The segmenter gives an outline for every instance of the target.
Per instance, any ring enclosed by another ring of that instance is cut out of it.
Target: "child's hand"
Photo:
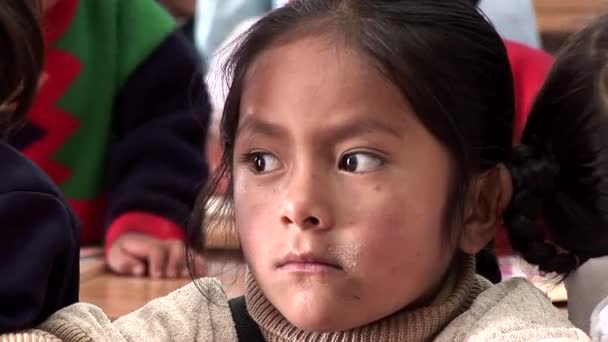
[[[149,276],[156,279],[167,278],[189,277],[186,261],[186,256],[184,243],[180,240],[160,240],[147,235],[135,233],[127,233],[115,240],[110,248],[106,258],[109,266],[111,270],[120,274],[136,276]],[[202,258],[198,257],[197,264],[204,262]]]

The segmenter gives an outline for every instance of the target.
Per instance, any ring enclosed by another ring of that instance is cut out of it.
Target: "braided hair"
[[[570,38],[558,54],[555,64],[535,102],[522,138],[522,145],[515,148],[510,165],[514,188],[514,196],[505,216],[505,221],[513,248],[527,261],[538,266],[541,271],[567,274],[587,259],[608,254],[608,90],[608,16],[596,21]]]

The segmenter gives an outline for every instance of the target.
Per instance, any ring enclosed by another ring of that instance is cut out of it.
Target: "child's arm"
[[[209,278],[199,280],[200,289],[192,283],[164,297],[152,301],[140,309],[113,322],[97,307],[89,304],[79,303],[58,312],[37,328],[56,336],[65,342],[88,341],[110,342],[137,341],[207,341],[211,342],[222,341],[230,342],[237,341],[235,328],[225,295],[220,283],[216,280]]]
[[[141,275],[147,270],[154,277],[180,276],[186,270],[183,255],[184,225],[189,217],[197,192],[206,180],[208,171],[206,166],[203,146],[210,113],[207,94],[199,70],[199,60],[187,41],[177,33],[173,33],[145,60],[131,76],[117,99],[114,116],[114,140],[109,157],[109,169],[108,176],[110,195],[107,222],[106,248],[110,267],[114,270],[123,273]]]
[[[50,179],[17,152],[5,145],[0,145],[0,172],[2,176],[0,189],[0,333],[31,327],[39,323],[56,311],[77,301],[79,281],[79,227],[69,207],[64,201]]]

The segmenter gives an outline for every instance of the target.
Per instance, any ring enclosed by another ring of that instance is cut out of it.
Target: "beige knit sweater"
[[[371,324],[350,331],[320,334],[301,331],[287,322],[265,298],[253,279],[248,278],[246,298],[248,309],[268,341],[360,341],[462,341],[585,341],[590,340],[583,332],[573,327],[569,321],[555,309],[546,296],[526,281],[521,279],[510,280],[491,287],[487,281],[473,273],[472,261],[465,268],[458,279],[454,291],[447,300],[440,304],[411,311],[399,312]],[[219,282],[209,278],[201,280],[201,291],[192,283],[162,298],[153,301],[131,314],[112,322],[107,317],[99,308],[88,304],[75,304],[56,313],[34,331],[19,335],[0,336],[0,342],[33,341],[54,341],[52,335],[66,342],[102,341],[115,342],[138,341],[179,341],[232,342],[238,340],[225,295]]]

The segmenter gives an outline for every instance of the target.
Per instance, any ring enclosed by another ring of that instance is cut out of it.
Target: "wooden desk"
[[[100,307],[113,320],[138,309],[153,299],[164,296],[177,289],[189,283],[191,279],[152,280],[147,278],[122,277],[105,271],[100,274],[81,280],[80,293],[80,300]],[[217,252],[211,252],[208,258],[209,275],[218,278],[222,283],[230,299],[244,294],[244,277],[245,269],[242,262],[238,256],[231,252]]]
[[[177,289],[191,282],[190,279],[155,280],[145,278],[123,277],[109,272],[106,268],[103,258],[103,249],[98,247],[86,247],[81,249],[80,262],[80,301],[89,303],[99,306],[112,319],[116,319],[141,307],[153,299],[164,296]],[[206,230],[206,256],[209,276],[218,278],[222,283],[229,299],[244,294],[244,276],[245,268],[238,252],[239,244],[238,237],[229,224],[222,225],[223,229]],[[213,215],[215,207],[208,208],[210,217],[219,220],[224,219],[219,215]]]
[[[555,52],[570,34],[579,30],[594,17],[608,13],[608,0],[533,0],[538,26],[543,46],[548,52]]]
[[[593,17],[608,13],[608,0],[534,0],[534,5],[536,13],[539,31],[543,33],[570,32],[576,31]]]

